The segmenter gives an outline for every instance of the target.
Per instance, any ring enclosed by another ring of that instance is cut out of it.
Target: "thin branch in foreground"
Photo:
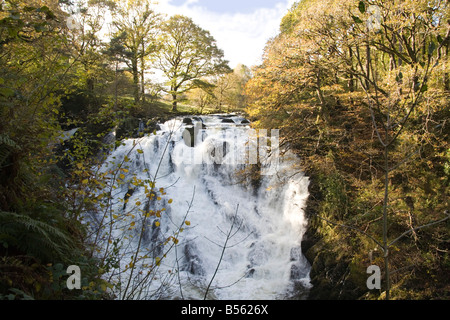
[[[317,214],[314,215],[330,224],[341,227],[353,230],[358,232],[366,236],[372,240],[384,251],[384,245],[379,241],[371,235],[366,232],[355,227],[337,223],[329,220]]]
[[[213,275],[206,289],[204,296],[204,300],[206,300],[209,291],[213,281],[217,273],[221,263],[223,259],[224,254],[227,247],[228,241],[237,233],[232,234],[237,216],[239,208],[239,203],[237,206],[235,215],[234,215],[232,224],[226,236],[226,239],[224,244],[222,247],[222,252],[215,270]]]
[[[450,214],[447,213],[447,217],[443,219],[434,221],[424,225],[411,229],[405,232],[395,239],[388,244],[388,247],[390,247],[398,241],[400,240],[407,235],[414,232],[424,228],[429,227],[434,225],[439,224],[446,221],[450,219]]]

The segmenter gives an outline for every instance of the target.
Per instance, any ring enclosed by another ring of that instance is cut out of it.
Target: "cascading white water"
[[[214,116],[192,117],[193,122],[175,119],[161,125],[157,133],[137,139],[127,140],[109,156],[102,169],[110,173],[122,183],[114,187],[110,211],[107,216],[108,222],[103,229],[104,247],[113,252],[119,263],[108,272],[112,279],[121,282],[121,291],[116,293],[119,298],[150,299],[203,299],[207,290],[209,299],[234,300],[288,299],[299,296],[298,290],[305,292],[309,286],[309,266],[301,251],[301,242],[307,223],[303,210],[308,196],[309,179],[293,167],[299,160],[289,152],[273,161],[269,171],[251,181],[244,173],[255,149],[263,156],[264,151],[252,137],[253,132],[241,116]],[[139,247],[139,254],[132,265],[133,257]],[[149,198],[153,186],[156,197]],[[97,225],[101,218],[96,217]]]

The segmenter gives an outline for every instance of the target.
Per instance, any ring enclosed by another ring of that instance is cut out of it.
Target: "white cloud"
[[[259,65],[262,61],[263,50],[268,40],[278,33],[281,19],[296,0],[281,0],[275,7],[270,9],[264,8],[259,9],[247,14],[243,13],[219,13],[210,11],[203,7],[196,5],[197,0],[188,0],[181,6],[174,6],[170,4],[170,0],[159,0],[158,10],[169,15],[182,14],[191,17],[196,24],[209,31],[216,40],[218,45],[225,52],[225,59],[229,60],[232,68],[236,66],[239,62],[248,66]]]

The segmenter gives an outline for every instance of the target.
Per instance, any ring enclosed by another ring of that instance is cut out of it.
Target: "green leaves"
[[[0,95],[6,98],[8,98],[14,96],[15,92],[13,89],[6,87],[0,87]]]
[[[174,110],[176,107],[177,99],[176,97],[178,93],[186,92],[195,87],[206,87],[209,85],[200,79],[210,76],[220,74],[229,69],[223,59],[224,55],[223,51],[218,48],[215,40],[208,31],[203,29],[194,23],[190,18],[181,15],[177,15],[170,18],[162,27],[162,49],[159,56],[161,70],[167,78],[168,88],[163,89],[167,92],[173,95]]]
[[[41,8],[36,9],[36,12],[41,12],[45,14],[45,18],[48,20],[51,20],[56,18],[55,14],[46,6],[39,7]]]
[[[428,91],[428,85],[427,84],[423,84],[421,88],[421,91],[419,92],[424,93]]]
[[[367,13],[366,12],[366,6],[364,2],[365,1],[360,1],[358,5],[358,8],[361,14]],[[363,23],[363,20],[357,16],[353,15],[352,14],[352,18],[355,23],[359,24]]]
[[[352,16],[352,20],[353,19],[355,23],[360,24],[364,22],[360,19],[360,18],[356,16]]]
[[[359,10],[363,15],[366,11],[366,6],[364,2],[365,1],[360,1],[359,4],[358,9],[359,7]]]

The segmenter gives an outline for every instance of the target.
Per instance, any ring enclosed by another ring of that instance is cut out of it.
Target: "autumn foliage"
[[[378,297],[364,288],[365,270],[371,264],[383,265],[383,240],[387,244],[401,234],[407,234],[389,248],[389,269],[393,270],[390,285],[393,298],[448,298],[449,283],[445,276],[448,272],[448,227],[445,222],[416,232],[416,227],[448,217],[449,148],[448,133],[449,103],[449,15],[448,1],[313,1],[297,2],[282,20],[279,35],[267,43],[263,64],[254,70],[254,76],[247,85],[248,111],[260,128],[282,128],[283,147],[295,150],[300,156],[305,169],[312,177],[310,205],[311,219],[311,236],[323,239],[305,251],[313,264],[312,278],[315,285],[312,296],[319,298],[347,298]],[[384,287],[381,298],[389,294]]]

